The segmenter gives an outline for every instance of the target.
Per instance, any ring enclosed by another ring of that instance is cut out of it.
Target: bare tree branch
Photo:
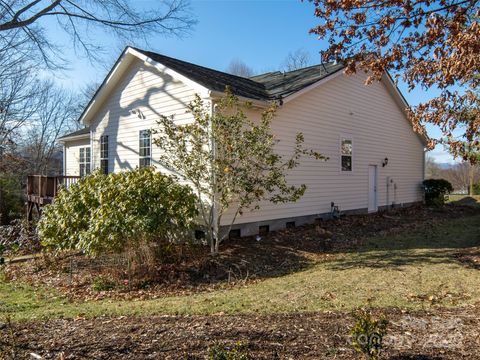
[[[139,39],[146,41],[151,34],[170,35],[179,36],[190,31],[195,22],[190,13],[188,0],[166,0],[158,1],[154,7],[149,9],[143,9],[137,2],[130,0],[54,0],[8,1],[0,0],[0,34],[6,38],[15,36],[17,30],[21,29],[34,49],[30,45],[31,55],[37,56],[46,67],[52,69],[62,68],[64,64],[61,51],[57,48],[57,44],[48,38],[45,24],[46,18],[54,18],[62,29],[70,36],[75,48],[92,60],[98,60],[98,52],[100,48],[97,41],[90,42],[91,25],[102,31],[109,31],[118,38],[135,44]]]

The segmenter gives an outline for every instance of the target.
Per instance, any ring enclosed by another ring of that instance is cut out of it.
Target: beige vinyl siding
[[[81,147],[85,147],[90,145],[90,141],[89,137],[84,139],[78,140],[66,141],[64,145],[64,164],[65,168],[64,171],[64,175],[71,176],[79,176],[79,156]]]
[[[300,166],[290,173],[289,179],[291,183],[308,185],[306,193],[297,203],[280,204],[264,203],[260,210],[246,213],[237,219],[236,223],[242,223],[325,213],[330,212],[330,203],[334,202],[343,210],[368,209],[368,165],[377,165],[378,172],[377,195],[379,207],[387,204],[387,177],[391,177],[397,183],[396,196],[396,204],[409,203],[421,200],[420,184],[423,179],[423,144],[383,83],[378,83],[368,86],[364,85],[365,75],[357,75],[349,77],[341,75],[283,105],[278,111],[272,125],[273,130],[280,140],[278,151],[283,154],[290,154],[293,147],[296,132],[303,132],[305,136],[305,146],[318,151],[330,158],[326,163],[309,158],[304,158]],[[341,136],[353,139],[353,169],[351,173],[341,171],[341,157],[340,148]],[[388,165],[382,168],[382,160],[388,157]],[[223,223],[228,224],[230,216],[226,216]],[[391,194],[389,204],[394,199]]]
[[[91,127],[92,133],[92,159],[94,168],[98,168],[100,164],[100,136],[109,135],[109,172],[116,172],[135,169],[139,164],[139,131],[154,128],[160,115],[175,115],[175,120],[180,123],[189,121],[191,117],[186,111],[186,106],[194,99],[195,91],[187,85],[158,70],[154,67],[136,59],[124,73],[121,79],[93,119]],[[152,165],[158,166],[159,149],[152,143]]]

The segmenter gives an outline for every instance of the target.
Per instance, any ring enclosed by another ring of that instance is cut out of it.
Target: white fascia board
[[[89,117],[103,101],[106,96],[108,96],[108,91],[113,79],[117,79],[122,76],[124,71],[125,71],[135,58],[139,59],[150,65],[155,67],[160,71],[165,73],[191,87],[202,97],[209,97],[210,92],[207,88],[199,84],[177,72],[153,60],[147,56],[130,47],[127,47],[117,61],[89,103],[78,120],[85,125],[90,125]]]
[[[126,49],[118,59],[96,92],[79,118],[79,122],[85,125],[90,125],[89,115],[96,110],[96,109],[102,102],[107,95],[103,93],[108,90],[107,88],[111,85],[112,79],[116,78],[122,74],[125,69],[129,66],[132,60],[131,56]]]
[[[209,89],[202,85],[179,73],[167,67],[160,63],[155,61],[142,53],[134,49],[129,47],[126,52],[127,53],[137,57],[138,58],[148,64],[155,67],[160,71],[168,75],[169,75],[194,89],[196,93],[198,93],[202,97],[207,97],[211,91]]]
[[[388,72],[385,72],[382,76],[382,81],[387,89],[389,91],[397,105],[398,105],[404,114],[406,119],[409,123],[409,124],[413,126],[407,115],[407,110],[410,106]],[[412,129],[426,147],[428,145],[428,141],[427,137],[417,132]]]
[[[90,133],[86,134],[85,134],[73,136],[67,137],[60,139],[57,140],[58,143],[64,144],[68,142],[77,140],[88,139],[90,138]]]

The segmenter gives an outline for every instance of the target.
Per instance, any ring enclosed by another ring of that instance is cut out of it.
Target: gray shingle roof
[[[253,80],[264,85],[266,91],[269,95],[270,99],[285,97],[303,89],[334,73],[343,69],[343,64],[336,64],[331,63],[323,65],[316,65],[288,72],[284,72],[276,71],[252,77],[250,78]]]
[[[263,100],[269,97],[263,85],[250,79],[226,73],[187,62],[144,50],[139,49],[135,49],[155,61],[206,87],[211,90],[225,92],[226,85],[230,87],[234,94],[252,99]]]
[[[57,139],[60,140],[72,137],[89,134],[90,132],[90,127],[86,127],[84,128],[79,130],[65,135]]]
[[[155,53],[139,49],[134,49],[155,61],[179,73],[211,90],[223,92],[228,85],[236,95],[256,100],[272,100],[287,96],[301,90],[333,73],[343,69],[343,64],[334,64],[316,65],[305,68],[283,73],[278,71],[263,74],[248,78],[233,75]]]

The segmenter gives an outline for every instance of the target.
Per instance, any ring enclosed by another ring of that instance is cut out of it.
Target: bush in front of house
[[[449,181],[442,179],[428,179],[423,181],[423,185],[425,194],[425,201],[427,205],[433,205],[437,206],[445,204],[445,196],[453,191],[453,186]]]
[[[475,184],[473,186],[473,195],[480,195],[480,182],[479,182]]]
[[[174,178],[158,173],[152,168],[124,172],[105,175],[96,173],[82,179],[77,183],[59,192],[53,204],[46,206],[38,227],[39,234],[42,245],[52,250],[81,250],[92,257],[107,252],[120,252],[141,247],[145,243],[172,241],[192,227],[197,214],[197,199],[189,186],[179,184]]]

